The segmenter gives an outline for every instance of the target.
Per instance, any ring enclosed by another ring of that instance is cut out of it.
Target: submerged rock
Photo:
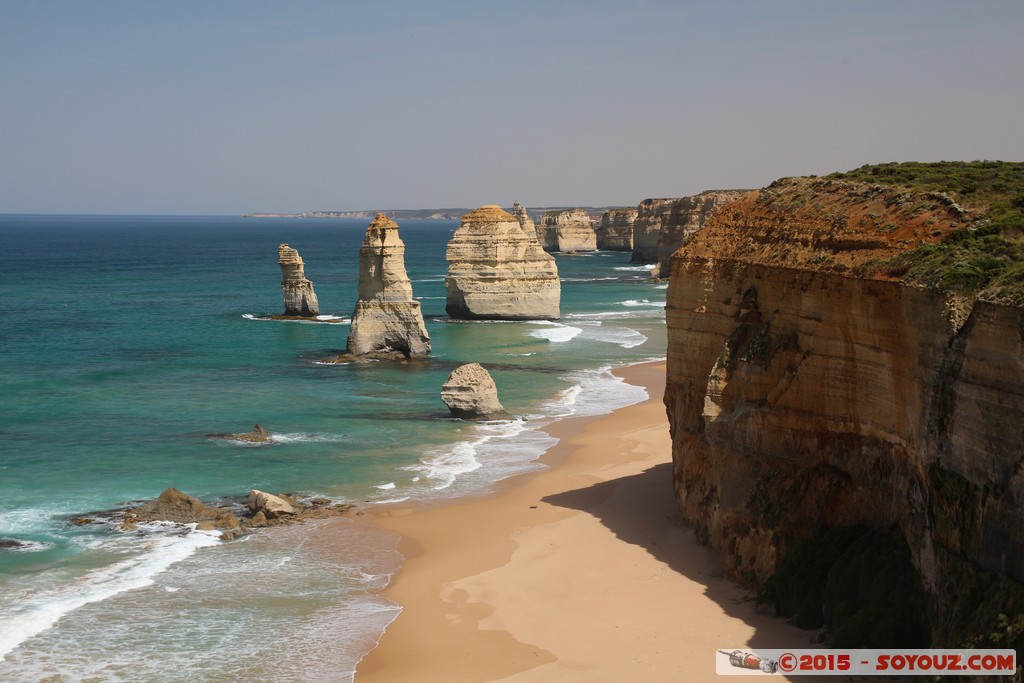
[[[210,434],[208,438],[213,438],[243,441],[253,443],[272,443],[270,432],[257,423],[256,423],[253,430],[247,433],[230,434],[230,433],[214,434]]]
[[[284,316],[314,317],[319,315],[319,307],[312,282],[304,277],[304,264],[297,250],[286,244],[280,244],[278,248],[278,256],[282,274],[282,285],[285,307]]]
[[[446,310],[449,316],[456,319],[498,319],[510,320],[559,318],[560,283],[554,258],[543,250],[533,235],[525,233],[517,218],[495,205],[485,205],[463,216],[460,225],[447,245],[446,258],[449,263],[449,273],[446,282],[447,301]]]
[[[509,417],[498,398],[496,385],[488,371],[476,362],[460,366],[453,370],[442,387],[441,397],[453,416],[465,419],[499,419]]]
[[[154,500],[126,513],[124,528],[131,529],[138,522],[165,521],[186,524],[196,523],[202,528],[232,529],[240,527],[239,519],[227,510],[207,505],[197,498],[185,494],[171,486]]]
[[[404,265],[405,246],[398,234],[398,224],[379,212],[367,229],[360,251],[360,272],[357,304],[352,317],[351,330],[348,339],[348,351],[355,356],[370,356],[377,357],[400,356],[406,358],[427,356],[430,352],[430,341],[422,316],[420,303],[413,298],[412,287]]]

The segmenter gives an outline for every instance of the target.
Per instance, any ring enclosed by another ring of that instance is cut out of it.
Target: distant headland
[[[373,219],[379,212],[394,220],[459,220],[461,216],[469,213],[477,207],[466,207],[464,208],[443,208],[337,211],[315,211],[296,213],[255,212],[242,214],[247,218],[324,218],[347,219]],[[530,217],[539,221],[545,213],[561,211],[568,209],[581,209],[598,220],[604,212],[614,207],[593,207],[566,206],[562,207],[541,207],[528,209]]]

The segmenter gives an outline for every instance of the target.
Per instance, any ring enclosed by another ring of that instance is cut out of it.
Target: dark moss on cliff
[[[993,301],[1024,305],[1024,162],[975,161],[974,162],[892,163],[865,166],[852,171],[831,174],[828,178],[890,185],[933,193],[936,201],[951,200],[976,213],[977,218],[967,218],[963,227],[936,244],[922,245],[878,266],[879,270],[901,275],[909,283],[930,285]]]
[[[778,572],[768,580],[759,597],[759,602],[774,603],[778,615],[790,617],[796,626],[806,629],[826,627],[832,646],[844,648],[864,648],[925,647],[930,643],[925,595],[911,561],[910,554],[903,540],[893,535],[856,526],[829,530],[820,536],[797,543],[780,564]]]

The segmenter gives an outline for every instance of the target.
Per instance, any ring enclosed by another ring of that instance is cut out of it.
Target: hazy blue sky
[[[368,1],[0,1],[0,212],[205,213],[468,206],[522,200],[527,206],[635,204],[647,196],[679,196],[719,187],[759,187],[781,176],[823,173],[892,160],[1024,159],[1024,0],[765,0],[408,2]]]

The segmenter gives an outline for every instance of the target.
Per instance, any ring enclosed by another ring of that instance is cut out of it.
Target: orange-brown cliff
[[[907,191],[894,187],[821,179],[786,179],[726,205],[673,257],[667,301],[668,373],[665,400],[673,438],[674,484],[681,509],[702,540],[721,551],[728,574],[749,585],[763,585],[797,544],[835,529],[862,526],[903,539],[926,597],[928,629],[935,644],[962,645],[971,634],[989,629],[994,614],[1003,613],[1003,623],[1024,625],[1024,380],[1024,309],[902,283],[899,268],[878,267],[900,254],[976,224],[981,214],[966,210],[943,194]]]

